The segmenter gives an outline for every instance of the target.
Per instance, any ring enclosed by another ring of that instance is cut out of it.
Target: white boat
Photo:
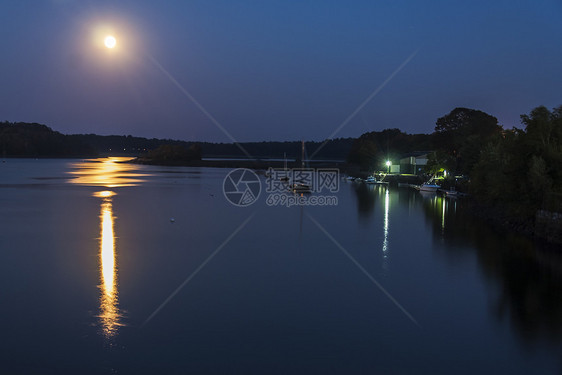
[[[440,185],[438,185],[430,183],[424,183],[420,186],[419,190],[423,192],[436,192],[440,187]]]
[[[366,179],[363,181],[367,184],[387,185],[389,184],[389,182],[380,180],[378,180],[373,176],[371,176]]]

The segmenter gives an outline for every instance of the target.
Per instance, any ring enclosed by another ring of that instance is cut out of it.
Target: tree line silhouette
[[[234,158],[243,158],[247,157],[235,143],[223,143],[201,142],[137,137],[129,135],[108,135],[84,134],[64,135],[43,124],[16,122],[7,122],[0,122],[0,155],[6,157],[79,157],[127,155],[132,156],[148,155],[149,152],[157,150],[156,155],[167,154],[181,155],[191,149],[189,157],[197,157]],[[262,142],[243,142],[239,144],[254,158],[287,158],[293,160],[301,159],[301,141],[264,141]],[[314,159],[345,160],[351,148],[354,138],[337,138],[326,142],[306,141],[305,147],[309,155],[322,146]]]

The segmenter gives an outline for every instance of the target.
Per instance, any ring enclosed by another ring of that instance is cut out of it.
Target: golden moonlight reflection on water
[[[121,316],[118,305],[117,272],[115,243],[114,222],[112,203],[112,197],[116,194],[111,191],[94,192],[94,196],[99,197],[103,199],[101,206],[101,219],[100,258],[100,275],[101,283],[100,287],[101,291],[100,302],[100,321],[104,335],[108,338],[115,336],[120,325],[120,320]]]

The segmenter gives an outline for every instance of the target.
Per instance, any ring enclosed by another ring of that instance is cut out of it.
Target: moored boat
[[[430,183],[422,183],[424,184],[420,185],[419,190],[425,192],[436,192],[440,187],[440,185],[438,185]]]
[[[312,191],[312,187],[309,185],[302,182],[296,182],[291,185],[291,189],[293,192],[300,193],[309,193]]]

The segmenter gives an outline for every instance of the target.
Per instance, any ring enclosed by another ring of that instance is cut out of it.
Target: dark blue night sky
[[[1,58],[0,63],[0,120],[44,123],[64,133],[130,134],[140,136],[229,142],[223,131],[188,97],[189,93],[236,141],[285,140],[322,140],[328,137],[355,137],[368,131],[394,127],[410,133],[432,133],[437,118],[460,106],[479,109],[497,117],[504,127],[520,126],[519,115],[541,104],[551,108],[562,104],[562,1],[542,1],[258,1],[151,1],[5,0],[0,3]],[[111,51],[101,46],[105,33],[116,35],[117,47]],[[353,113],[357,113],[338,132],[334,133]]]

